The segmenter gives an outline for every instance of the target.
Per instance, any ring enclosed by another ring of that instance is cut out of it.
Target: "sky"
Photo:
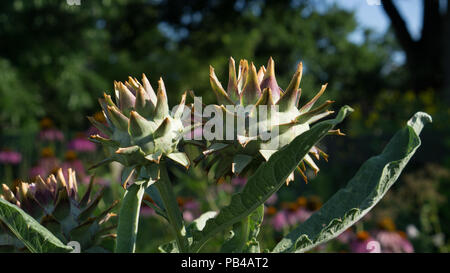
[[[356,18],[361,27],[369,27],[380,33],[384,33],[389,26],[390,22],[381,5],[379,5],[380,0],[325,0],[329,3],[337,3],[339,6],[356,11]],[[406,22],[409,30],[413,38],[418,39],[420,35],[422,20],[422,16],[423,9],[421,0],[396,0],[394,2],[399,10],[400,13]],[[361,39],[361,29],[350,38],[356,42]]]

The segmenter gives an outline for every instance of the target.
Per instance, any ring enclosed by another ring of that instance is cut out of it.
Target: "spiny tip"
[[[257,75],[257,71],[256,67],[252,61],[251,66],[251,72],[255,75]]]
[[[138,118],[138,113],[136,111],[132,110],[130,112],[130,117],[134,118],[134,119]]]
[[[301,72],[303,69],[303,64],[301,60],[297,66],[297,71]]]
[[[158,81],[158,91],[162,91],[160,92],[165,94],[165,85],[163,80],[161,76]]]
[[[269,71],[269,73],[274,73],[274,61],[272,57],[270,57],[268,63],[267,67],[267,71]]]

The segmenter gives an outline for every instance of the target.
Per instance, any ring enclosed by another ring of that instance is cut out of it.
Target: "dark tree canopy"
[[[81,1],[81,6],[70,6],[63,0],[34,1],[16,0],[0,2],[0,65],[3,72],[0,76],[0,120],[4,129],[35,127],[36,120],[44,116],[49,116],[62,126],[79,128],[86,124],[86,116],[95,111],[98,97],[105,91],[111,92],[113,80],[123,80],[129,75],[139,77],[144,71],[153,83],[162,75],[166,83],[171,104],[175,104],[175,97],[187,89],[193,89],[207,101],[213,98],[208,79],[208,64],[216,66],[218,76],[225,78],[228,57],[251,59],[258,66],[265,64],[270,56],[274,58],[281,85],[286,87],[298,61],[304,61],[305,70],[302,88],[305,99],[315,94],[323,83],[329,82],[327,97],[350,104],[357,101],[368,104],[380,89],[398,86],[400,77],[393,77],[389,73],[398,70],[391,60],[391,53],[397,49],[391,39],[376,36],[368,29],[361,44],[352,43],[346,38],[358,28],[353,13],[336,6],[326,6],[312,1],[262,0],[213,1],[209,0],[181,1],[148,1],[142,0],[124,1]]]

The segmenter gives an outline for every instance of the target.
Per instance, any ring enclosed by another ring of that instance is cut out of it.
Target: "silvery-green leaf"
[[[306,222],[302,223],[277,244],[272,252],[305,252],[324,242],[336,237],[360,219],[376,205],[398,178],[402,171],[421,143],[419,136],[422,129],[425,124],[431,122],[431,117],[425,113],[419,112],[414,115],[409,121],[407,126],[399,131],[390,141],[380,155],[372,157],[364,163],[345,188],[341,189],[326,202],[321,209],[313,214]]]

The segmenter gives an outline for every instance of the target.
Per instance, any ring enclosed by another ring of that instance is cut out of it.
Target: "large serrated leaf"
[[[297,137],[290,143],[272,155],[270,159],[259,167],[253,176],[248,179],[248,181],[241,192],[234,195],[229,205],[221,210],[215,218],[208,220],[205,227],[202,232],[193,232],[193,244],[190,251],[196,252],[213,236],[219,232],[223,231],[252,213],[257,207],[261,205],[284,184],[286,179],[295,169],[299,163],[313,146],[319,141],[336,125],[341,122],[349,113],[353,111],[350,107],[346,106],[340,110],[338,115],[335,119],[323,121],[314,125],[311,129]]]
[[[37,253],[44,253],[49,252],[53,253],[70,252],[74,249],[69,246],[64,245],[60,240],[49,231],[21,209],[18,207],[0,198],[0,219],[19,240],[27,247],[30,252]]]
[[[307,221],[301,224],[277,244],[272,252],[305,252],[324,242],[336,237],[356,222],[378,203],[387,191],[395,182],[403,169],[420,145],[420,140],[419,135],[423,127],[426,123],[431,122],[431,117],[424,113],[418,112],[408,121],[408,126],[398,132],[390,141],[380,155],[371,158],[363,164],[356,174],[349,182],[345,188],[340,190],[326,202],[322,208],[311,216]]]

